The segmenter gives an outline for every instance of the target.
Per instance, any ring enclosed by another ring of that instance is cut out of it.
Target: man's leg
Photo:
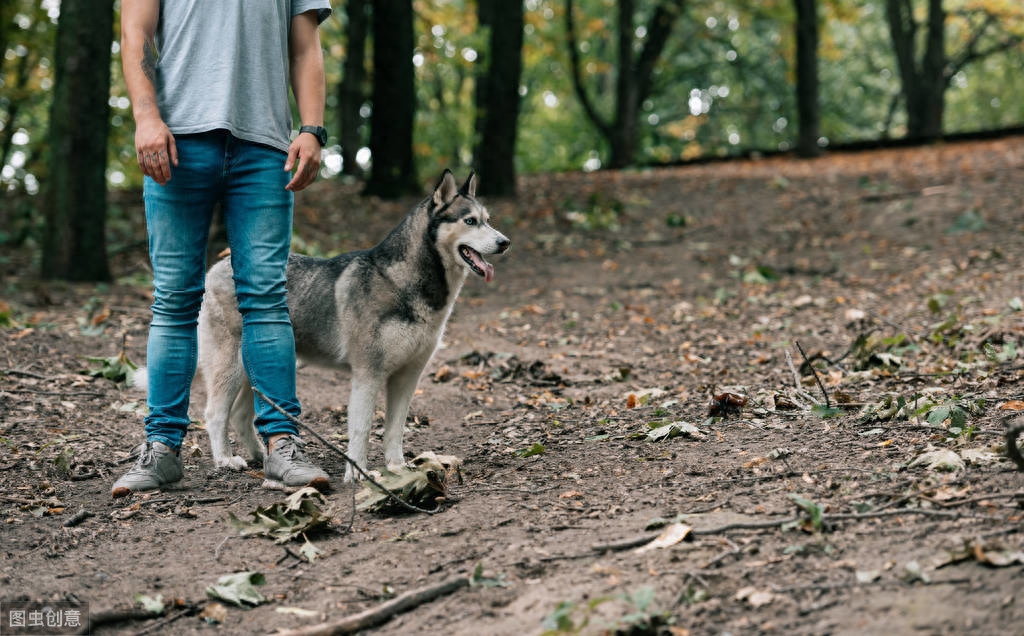
[[[225,216],[239,309],[242,315],[242,359],[251,383],[271,401],[294,418],[302,411],[296,395],[294,336],[287,303],[285,272],[291,239],[293,202],[292,193],[284,189],[290,175],[283,170],[286,153],[260,145],[232,139],[230,143],[225,204]],[[289,485],[327,487],[327,476],[305,458],[296,425],[259,396],[255,395],[256,428],[269,447],[264,470],[268,479]]]
[[[218,144],[216,136],[191,136],[177,140],[179,167],[172,167],[172,178],[162,187],[147,176],[144,189],[149,250],[154,276],[154,297],[147,349],[148,392],[147,397],[148,414],[145,419],[146,442],[140,448],[140,455],[135,466],[113,485],[112,493],[116,498],[136,491],[153,489],[182,479],[181,460],[178,452],[187,432],[190,390],[196,367],[197,349],[196,325],[204,288],[206,246],[213,207],[218,196],[223,150],[223,136]]]

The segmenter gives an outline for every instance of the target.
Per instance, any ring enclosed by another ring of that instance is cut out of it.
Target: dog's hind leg
[[[367,466],[369,438],[374,419],[376,400],[383,383],[382,379],[367,375],[353,373],[351,393],[348,408],[348,433],[349,437],[348,456],[361,468],[365,470]],[[350,464],[347,464],[344,481],[348,482],[361,478],[355,472]]]
[[[231,428],[235,431],[238,443],[245,448],[252,460],[262,463],[265,458],[265,448],[255,429],[254,422],[255,415],[254,394],[250,385],[246,382],[239,392],[238,396],[232,407],[230,417]]]
[[[413,363],[393,375],[388,379],[386,397],[386,415],[383,440],[385,463],[390,468],[400,466],[405,463],[403,448],[403,434],[411,400],[424,365],[417,363]]]
[[[207,396],[207,401],[204,416],[206,426],[210,439],[213,460],[216,467],[227,467],[237,470],[247,469],[247,463],[241,456],[233,456],[230,451],[229,432],[229,423],[237,416],[233,411],[233,407],[240,399],[240,394],[248,382],[239,359],[238,364],[229,364],[227,368],[219,368],[214,363],[203,367],[203,373]],[[252,399],[250,395],[249,402],[249,426],[252,427]]]

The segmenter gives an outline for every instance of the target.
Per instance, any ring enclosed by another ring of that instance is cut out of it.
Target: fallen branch
[[[155,613],[151,611],[140,608],[126,608],[122,609],[116,609],[104,610],[90,614],[88,622],[75,633],[80,634],[89,634],[98,627],[133,621],[143,621],[160,617],[162,614]]]
[[[393,599],[373,608],[343,618],[336,621],[322,623],[284,632],[275,632],[272,636],[321,636],[351,633],[380,625],[397,615],[468,586],[470,582],[466,576],[458,576],[433,585],[406,592]]]

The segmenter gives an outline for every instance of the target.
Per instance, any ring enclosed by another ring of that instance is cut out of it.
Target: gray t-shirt
[[[226,129],[239,138],[288,151],[292,128],[292,116],[289,98],[289,33],[292,17],[307,11],[316,11],[319,24],[331,14],[330,0],[162,0],[156,36],[157,51],[156,80],[157,99],[163,119],[173,134],[187,134]]]

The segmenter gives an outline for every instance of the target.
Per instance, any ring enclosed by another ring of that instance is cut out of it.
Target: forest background
[[[1024,5],[1013,0],[800,0],[654,0],[397,1],[351,0],[335,3],[333,16],[321,27],[328,83],[327,126],[330,132],[322,177],[367,180],[363,193],[392,198],[419,191],[444,168],[472,167],[481,173],[483,194],[514,196],[516,174],[648,166],[794,151],[808,157],[826,149],[902,141],[931,142],[947,136],[1009,130],[1024,122]],[[37,247],[42,277],[100,281],[110,278],[107,252],[130,239],[106,193],[140,187],[133,142],[134,125],[120,66],[117,0],[4,0],[0,10],[0,180],[0,245]]]

